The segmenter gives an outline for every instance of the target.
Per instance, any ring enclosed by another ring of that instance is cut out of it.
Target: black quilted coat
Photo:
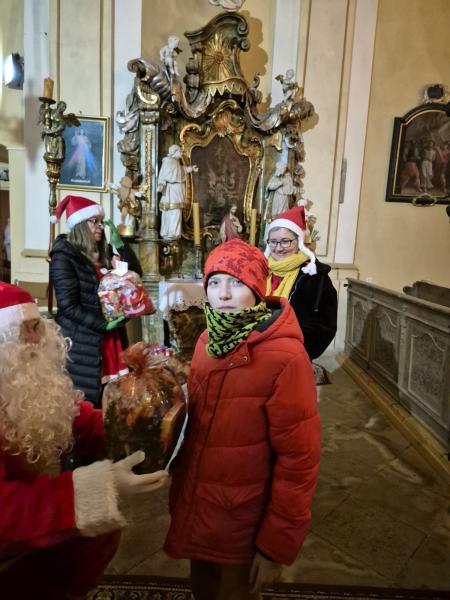
[[[304,336],[304,346],[311,360],[320,356],[330,344],[336,334],[337,324],[337,293],[329,277],[330,267],[316,260],[317,274],[312,276],[300,270],[289,296],[289,301],[295,312]]]
[[[51,278],[55,291],[58,308],[56,318],[64,336],[70,338],[72,342],[67,369],[76,388],[84,392],[85,398],[98,407],[101,402],[101,344],[102,336],[105,331],[106,322],[103,317],[97,293],[99,282],[95,269],[91,262],[74,248],[63,234],[56,239],[50,255],[51,259],[50,268]],[[130,269],[135,270],[141,275],[142,271],[132,250],[125,247],[119,251],[122,259],[129,262]]]

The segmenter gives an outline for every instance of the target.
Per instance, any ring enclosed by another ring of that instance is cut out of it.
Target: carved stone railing
[[[450,429],[450,308],[401,293],[388,290],[375,285],[349,278],[345,350],[346,354],[384,388],[412,415],[424,425],[448,448]]]

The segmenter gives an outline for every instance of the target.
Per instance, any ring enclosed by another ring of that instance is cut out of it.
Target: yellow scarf
[[[282,297],[287,299],[298,274],[300,267],[309,258],[304,254],[299,252],[280,260],[276,260],[269,256],[268,260],[270,272],[266,286],[266,295],[270,295]],[[283,278],[275,291],[271,292],[271,286],[272,274]]]

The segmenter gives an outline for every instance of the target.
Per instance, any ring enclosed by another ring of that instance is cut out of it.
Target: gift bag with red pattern
[[[124,275],[119,275],[112,272],[106,274],[101,280],[99,286],[98,293],[104,317],[108,322],[122,316],[130,318],[151,314],[155,311],[153,304],[139,276],[134,271],[127,271]]]

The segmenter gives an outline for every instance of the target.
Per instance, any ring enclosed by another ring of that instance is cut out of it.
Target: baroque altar
[[[305,153],[302,132],[304,121],[314,116],[314,107],[303,95],[303,91],[293,79],[293,72],[278,76],[284,96],[282,101],[265,112],[261,110],[262,94],[258,88],[260,81],[257,73],[251,83],[245,81],[240,64],[240,53],[249,51],[248,24],[244,16],[234,10],[216,15],[204,28],[184,33],[191,50],[184,76],[180,74],[177,62],[179,38],[172,34],[160,52],[159,63],[136,57],[128,63],[128,69],[135,74],[134,85],[126,100],[125,109],[117,114],[117,121],[123,136],[118,145],[126,177],[130,178],[133,188],[141,193],[141,208],[135,236],[144,273],[144,282],[156,305],[161,303],[159,282],[165,279],[198,285],[204,261],[208,253],[223,240],[224,218],[231,215],[236,226],[235,231],[242,239],[261,246],[264,242],[264,224],[269,196],[265,191],[277,164],[282,161],[292,181],[287,201],[291,205],[308,203],[303,196],[304,161]],[[163,320],[160,313],[144,318],[144,339],[163,341]]]

